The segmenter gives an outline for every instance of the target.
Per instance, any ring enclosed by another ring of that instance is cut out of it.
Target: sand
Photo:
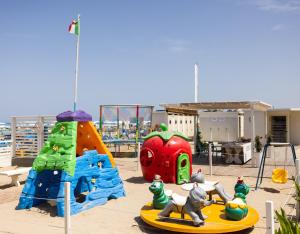
[[[94,208],[71,217],[71,228],[72,234],[109,233],[171,233],[151,227],[144,223],[139,216],[140,208],[146,203],[152,200],[152,195],[148,189],[150,183],[143,180],[141,171],[136,170],[137,166],[135,159],[130,159],[116,159],[122,179],[123,179],[126,192],[126,197],[115,200],[108,201],[105,205]],[[15,210],[22,187],[8,186],[9,178],[1,176],[0,179],[0,233],[30,234],[39,233],[64,233],[64,218],[55,217],[55,210],[47,205],[42,206],[38,208],[33,208],[29,210]],[[251,186],[251,191],[247,197],[247,203],[259,211],[260,219],[255,228],[242,233],[266,233],[265,226],[265,200],[274,200],[275,210],[287,203],[288,203],[285,207],[288,212],[292,213],[292,207],[294,203],[293,197],[287,202],[288,194],[293,191],[293,185],[291,181],[283,185],[272,183],[270,179],[264,179],[260,190],[253,191],[256,179],[251,173],[245,179],[246,183]],[[228,193],[233,193],[233,187],[236,181],[236,175],[231,175],[234,170],[239,174],[247,170],[247,167],[243,168],[239,166],[229,166],[225,167],[220,165],[214,169],[223,175],[208,177],[208,167],[202,165],[207,180],[219,180],[223,185]],[[166,187],[181,195],[187,195],[188,192],[181,189],[179,185],[167,184]],[[194,171],[201,166],[194,164]],[[255,175],[258,169],[253,169],[254,173]],[[23,179],[27,178],[24,175]]]

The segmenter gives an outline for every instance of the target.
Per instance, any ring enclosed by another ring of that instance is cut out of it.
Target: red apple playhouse
[[[155,131],[144,137],[145,140],[142,146],[140,158],[141,166],[144,179],[148,181],[152,182],[156,174],[160,175],[163,182],[168,183],[172,183],[181,184],[187,182],[189,182],[192,171],[192,153],[188,138],[181,133],[177,132],[170,132],[165,124],[162,123],[160,126],[162,132]]]

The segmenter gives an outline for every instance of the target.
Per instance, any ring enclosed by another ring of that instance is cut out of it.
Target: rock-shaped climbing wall
[[[117,167],[113,167],[107,155],[98,154],[96,150],[91,151],[85,151],[83,156],[77,158],[75,173],[73,177],[63,174],[62,179],[62,183],[66,181],[71,182],[71,214],[75,214],[80,212],[91,208],[95,206],[104,204],[110,199],[114,199],[125,196],[125,192],[124,190],[123,183],[119,175]],[[58,215],[63,217],[63,202],[60,204],[58,204]]]
[[[71,182],[71,214],[75,214],[80,212],[105,203],[110,199],[125,196],[124,187],[113,158],[110,152],[100,138],[95,127],[91,121],[91,116],[82,111],[72,112],[68,111],[57,116],[57,122],[46,142],[34,162],[23,189],[17,209],[25,209],[49,201],[52,205],[56,203],[58,216],[64,216],[64,198],[65,194],[64,187],[65,182]]]
[[[27,209],[45,202],[49,200],[55,200],[57,207],[57,216],[64,216],[64,182],[71,182],[71,213],[72,215],[91,208],[95,206],[105,204],[109,199],[123,197],[125,194],[123,183],[119,175],[117,167],[113,168],[107,155],[98,154],[96,150],[91,151],[85,151],[83,156],[77,158],[74,176],[70,175],[64,171],[58,170],[45,170],[38,172],[33,169],[30,172],[23,189],[17,209]]]
[[[63,170],[70,174],[70,175],[74,175],[74,172],[76,160],[76,148],[77,126],[77,122],[57,122],[50,135],[44,145],[42,149],[35,160],[34,160],[32,168],[39,172],[46,170]]]

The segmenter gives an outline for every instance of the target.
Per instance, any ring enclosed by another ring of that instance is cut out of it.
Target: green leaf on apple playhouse
[[[167,141],[174,136],[177,136],[184,139],[185,140],[191,140],[188,137],[183,134],[179,132],[172,131],[168,131],[168,127],[163,122],[162,124],[161,122],[160,127],[162,130],[161,132],[155,131],[142,138],[145,140],[149,139],[153,137],[158,136],[164,140],[165,141]]]

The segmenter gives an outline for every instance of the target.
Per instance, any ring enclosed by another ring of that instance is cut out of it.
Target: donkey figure
[[[181,213],[181,218],[184,219],[184,215],[187,214],[191,217],[195,226],[199,226],[204,223],[204,220],[208,217],[204,215],[203,215],[201,211],[201,210],[204,206],[208,206],[216,202],[213,200],[210,201],[206,200],[207,195],[206,192],[195,184],[192,190],[190,190],[188,197],[184,197],[179,195],[175,196],[172,196],[173,199],[172,199],[158,215],[158,216],[162,218],[169,217],[172,212],[177,212]]]

